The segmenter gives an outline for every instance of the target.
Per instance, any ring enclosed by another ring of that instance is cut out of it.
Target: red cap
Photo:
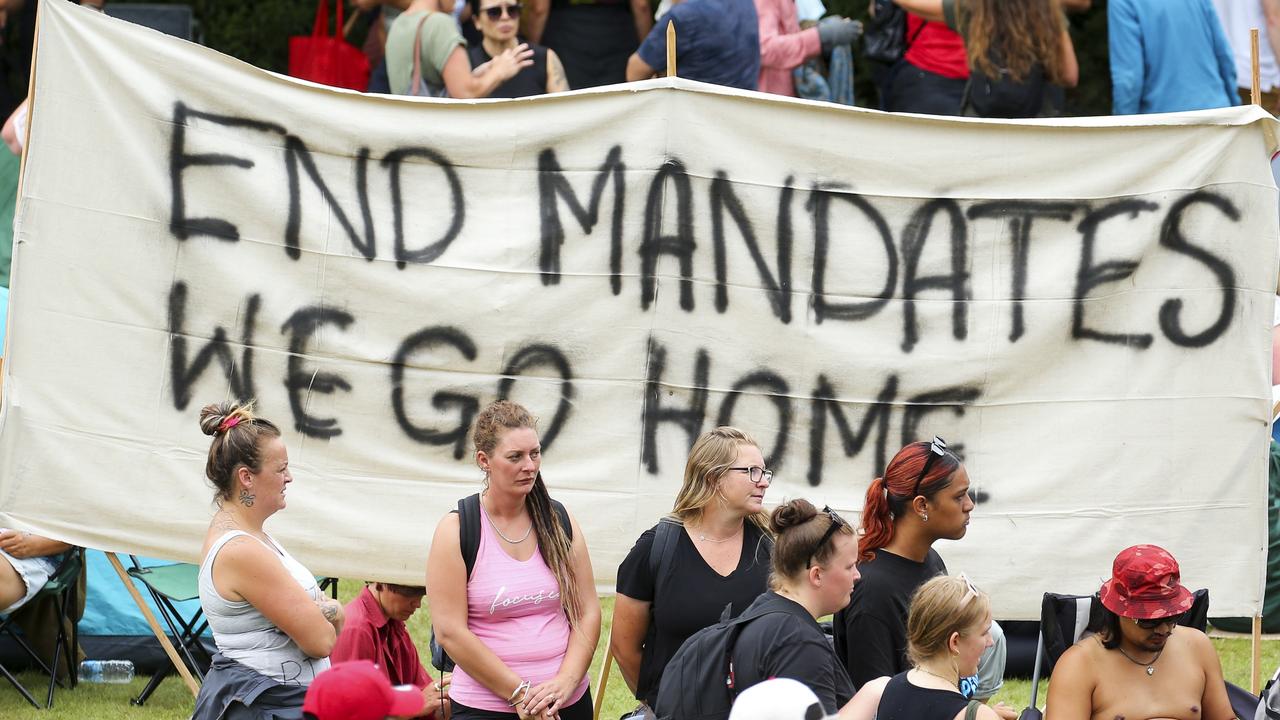
[[[1105,607],[1120,616],[1138,619],[1157,619],[1181,614],[1193,605],[1193,594],[1180,583],[1180,571],[1177,561],[1165,549],[1152,545],[1136,545],[1121,551],[1114,560],[1112,578],[1102,584],[1100,599]]]
[[[387,716],[412,717],[422,714],[426,699],[421,691],[415,687],[393,687],[385,674],[370,660],[357,660],[336,665],[318,675],[308,687],[302,711],[315,715],[318,720],[384,720]]]

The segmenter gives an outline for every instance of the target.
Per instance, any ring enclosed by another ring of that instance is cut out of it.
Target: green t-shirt
[[[416,11],[399,14],[392,25],[386,41],[385,53],[391,93],[404,95],[409,93],[413,69],[413,49],[415,36],[419,23],[424,18],[420,48],[423,80],[434,88],[442,88],[444,84],[442,72],[446,62],[456,47],[463,47],[465,56],[465,42],[452,15],[443,12]]]
[[[9,287],[10,269],[13,240],[13,226],[17,186],[20,164],[20,157],[0,146],[0,286]]]

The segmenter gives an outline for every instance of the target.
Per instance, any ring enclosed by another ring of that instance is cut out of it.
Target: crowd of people
[[[1013,720],[1013,708],[989,702],[1004,677],[1005,655],[987,595],[966,575],[950,576],[933,542],[963,539],[974,506],[967,469],[941,438],[902,447],[868,490],[859,531],[834,511],[795,497],[766,512],[764,502],[773,479],[757,443],[740,428],[720,427],[703,433],[691,448],[673,510],[641,534],[619,568],[610,650],[637,705],[630,718],[728,717],[751,720],[783,700],[801,708],[793,717],[898,720]],[[291,476],[287,449],[277,427],[242,405],[226,403],[204,407],[199,425],[212,439],[205,470],[218,505],[205,536],[199,595],[218,650],[198,697],[193,720],[288,717],[294,711],[316,719],[404,717],[469,720],[585,720],[594,716],[587,672],[600,636],[601,618],[587,542],[572,511],[551,497],[541,474],[541,447],[534,417],[518,403],[498,401],[480,411],[470,432],[482,487],[440,520],[433,535],[423,587],[372,582],[344,608],[320,593],[313,576],[264,530],[264,522],[286,507]],[[1176,624],[1192,603],[1175,560],[1161,548],[1141,544],[1121,552],[1099,596],[1106,609],[1096,634],[1065,653],[1050,684],[1048,716],[1054,720],[1113,716],[1221,719],[1233,717],[1216,654],[1203,632]],[[441,666],[453,669],[433,680],[404,624],[427,598]],[[707,681],[706,657],[728,658],[729,674]],[[834,613],[834,643],[817,621]]]
[[[528,5],[507,0],[395,0],[354,0],[359,8],[381,16],[365,48],[376,65],[369,91],[456,97],[520,97],[646,79],[667,72],[667,24],[677,28],[676,61],[680,77],[731,87],[806,98],[852,102],[852,57],[863,31],[863,22],[830,14],[820,0],[665,0],[655,9],[645,0],[537,0]],[[1047,117],[1065,113],[1065,91],[1080,82],[1080,68],[1068,26],[1068,15],[1089,11],[1093,0],[871,0],[865,49],[881,109],[896,112],[1007,118]],[[1236,90],[1250,85],[1248,28],[1267,28],[1261,54],[1262,82],[1272,111],[1280,94],[1280,74],[1275,59],[1280,43],[1280,0],[1115,0],[1107,5],[1114,113],[1127,114],[1225,107],[1249,98]]]

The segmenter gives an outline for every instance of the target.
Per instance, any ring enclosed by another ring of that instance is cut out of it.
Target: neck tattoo
[[[1154,657],[1148,662],[1142,662],[1127,653],[1121,646],[1117,645],[1116,649],[1128,660],[1133,663],[1140,666],[1145,666],[1145,671],[1148,676],[1153,676],[1156,669],[1154,666],[1163,652],[1163,648],[1156,652]]]

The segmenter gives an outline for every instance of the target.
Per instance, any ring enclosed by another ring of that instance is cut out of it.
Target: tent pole
[[[608,681],[613,658],[611,646],[613,627],[611,623],[608,637],[606,639],[604,659],[602,663],[599,676],[597,681],[596,694],[593,705],[593,720],[599,720],[600,712],[605,696],[606,688]]]
[[[185,664],[179,657],[175,649],[160,627],[157,621],[114,552],[104,552],[106,556],[127,589],[172,663],[194,696],[198,695],[199,685],[194,678]]]
[[[1251,673],[1250,692],[1255,695],[1259,695],[1261,688],[1261,647],[1262,617],[1259,613],[1253,617],[1252,624]]]

